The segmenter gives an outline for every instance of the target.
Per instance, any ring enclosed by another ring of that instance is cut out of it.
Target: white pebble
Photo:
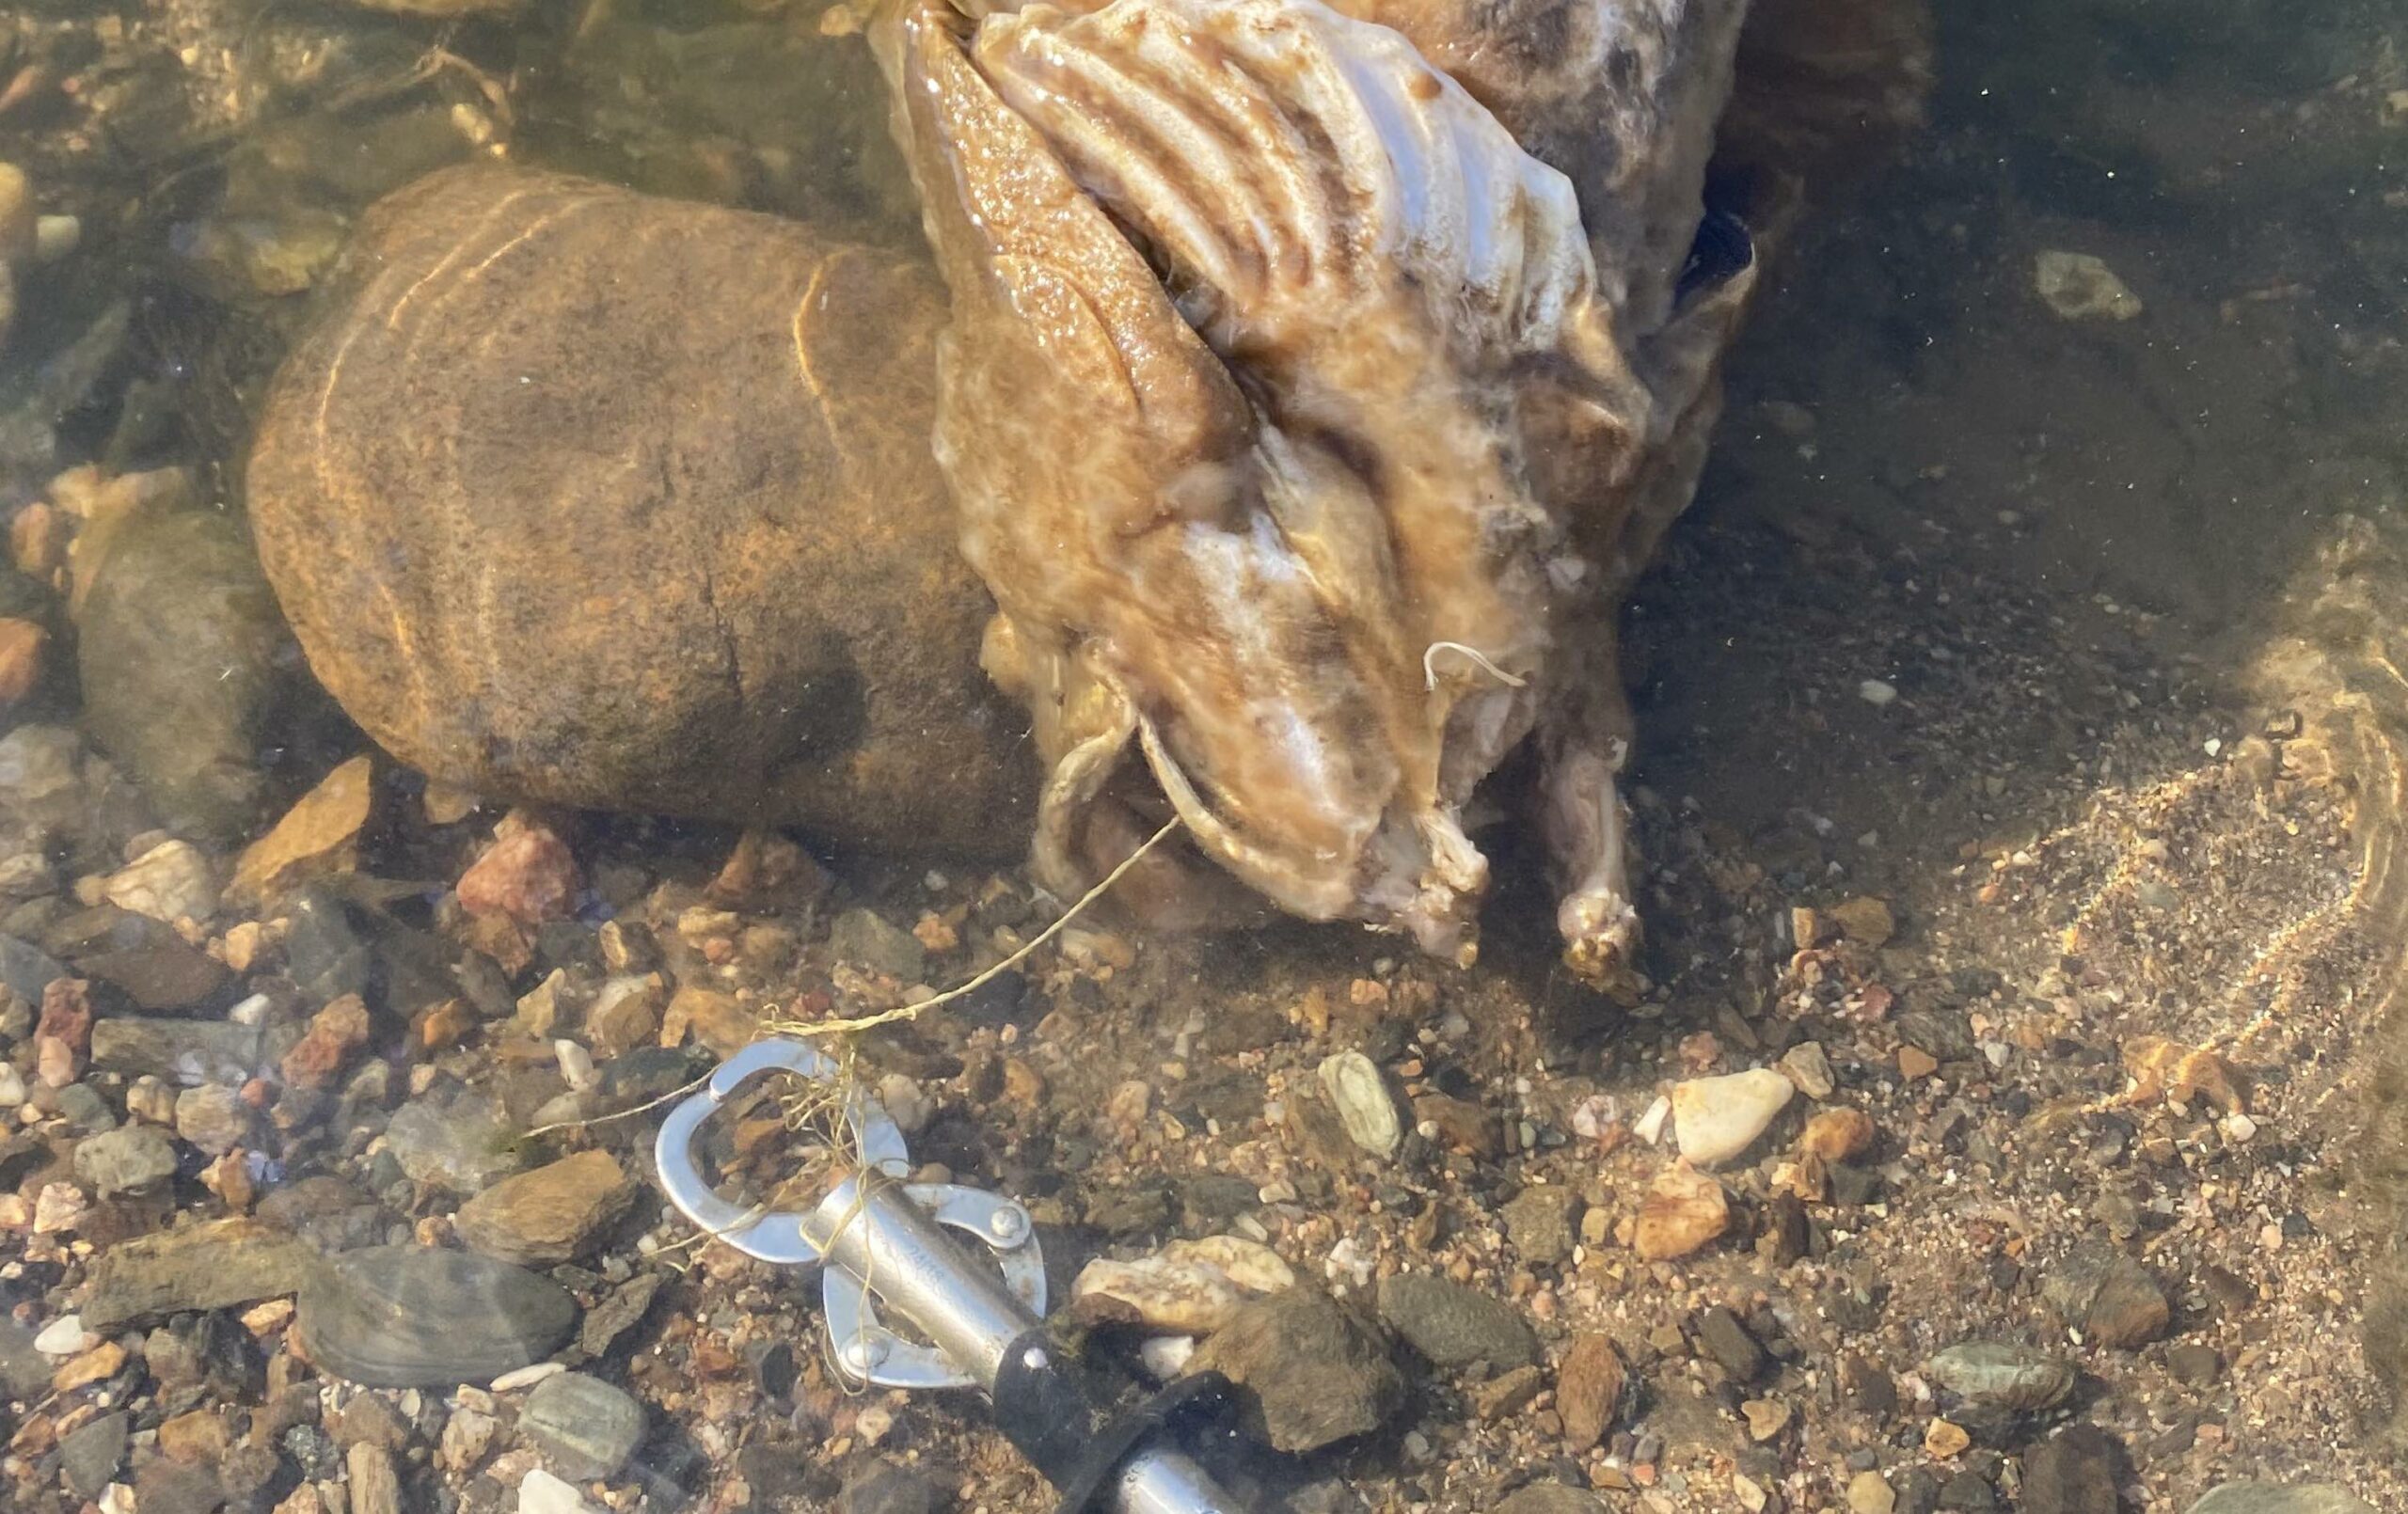
[[[1575,1134],[1586,1140],[1596,1140],[1605,1135],[1617,1120],[1618,1112],[1615,1101],[1609,1095],[1592,1094],[1582,1099],[1573,1112],[1570,1122]]]
[[[1698,1166],[1710,1167],[1735,1157],[1753,1144],[1796,1092],[1789,1079],[1771,1069],[1757,1068],[1735,1074],[1691,1080],[1677,1084],[1670,1096],[1675,1133],[1683,1156]]]
[[[600,1080],[591,1051],[573,1040],[562,1038],[554,1041],[555,1059],[562,1077],[572,1091],[581,1094],[593,1090]]]
[[[563,1364],[556,1361],[538,1362],[514,1370],[493,1380],[489,1386],[490,1391],[497,1394],[512,1392],[531,1387],[545,1380],[567,1370]]]
[[[1669,1097],[1659,1096],[1633,1127],[1633,1132],[1640,1139],[1652,1145],[1659,1143],[1664,1126],[1671,1111],[1671,1103]]]
[[[855,1434],[865,1445],[876,1446],[891,1433],[894,1424],[894,1411],[882,1403],[873,1405],[858,1413],[855,1422]]]
[[[44,1355],[63,1357],[75,1355],[87,1349],[89,1338],[81,1323],[79,1316],[70,1314],[58,1317],[43,1328],[34,1339],[35,1349]]]
[[[1337,1111],[1348,1134],[1357,1146],[1378,1158],[1393,1156],[1402,1136],[1402,1125],[1386,1080],[1375,1065],[1359,1051],[1338,1052],[1323,1060],[1319,1068],[1319,1080]]]
[[[1897,699],[1898,691],[1893,685],[1882,680],[1867,678],[1860,683],[1858,691],[1861,698],[1877,708],[1888,706]]]
[[[1167,1382],[1179,1375],[1194,1353],[1196,1344],[1192,1336],[1150,1336],[1141,1344],[1139,1349],[1140,1361],[1147,1373],[1156,1380]]]
[[[1357,1287],[1369,1286],[1376,1265],[1376,1258],[1366,1254],[1354,1237],[1349,1236],[1340,1238],[1324,1259],[1323,1273],[1330,1282],[1340,1284],[1350,1281]]]
[[[519,1484],[517,1495],[517,1514],[597,1514],[576,1487],[538,1466],[530,1469]]]

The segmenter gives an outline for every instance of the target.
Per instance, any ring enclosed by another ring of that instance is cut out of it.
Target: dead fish
[[[931,3],[892,18],[878,36],[954,313],[942,358],[938,449],[963,515],[963,546],[1002,609],[985,660],[1002,684],[1030,702],[1050,771],[1041,800],[1036,860],[1051,888],[1074,887],[1091,875],[1079,841],[1098,812],[1116,803],[1167,804],[1206,856],[1292,913],[1407,931],[1429,952],[1468,962],[1488,864],[1464,829],[1472,790],[1545,718],[1549,768],[1578,792],[1569,836],[1586,961],[1621,961],[1635,944],[1617,796],[1620,695],[1560,697],[1567,676],[1595,682],[1594,618],[1566,612],[1602,576],[1579,556],[1528,445],[1576,439],[1593,484],[1637,476],[1653,405],[1601,288],[1571,181],[1524,151],[1489,111],[1397,33],[1307,0],[1120,0],[1083,13],[1040,5],[970,21]],[[1155,794],[1130,796],[1130,757],[1140,755]]]

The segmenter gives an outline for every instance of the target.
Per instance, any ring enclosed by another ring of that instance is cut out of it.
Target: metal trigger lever
[[[757,1077],[781,1071],[833,1087],[841,1071],[832,1059],[804,1042],[757,1042],[723,1064],[701,1091],[674,1106],[656,1139],[657,1168],[669,1199],[700,1226],[745,1254],[778,1264],[822,1267],[824,1313],[833,1359],[841,1370],[870,1384],[907,1389],[975,1386],[993,1403],[997,1425],[1062,1493],[1061,1514],[1240,1514],[1241,1506],[1168,1438],[1177,1422],[1225,1387],[1216,1378],[1189,1378],[1142,1401],[1064,1354],[1042,1327],[1046,1298],[1042,1253],[1027,1212],[1010,1199],[958,1185],[909,1184],[910,1160],[901,1131],[877,1102],[855,1090],[847,1095],[843,1117],[863,1161],[807,1212],[742,1207],[714,1193],[696,1160],[695,1143],[703,1122]],[[964,1253],[953,1236],[970,1236],[993,1254],[992,1268]],[[927,1338],[918,1345],[886,1328],[880,1307]]]

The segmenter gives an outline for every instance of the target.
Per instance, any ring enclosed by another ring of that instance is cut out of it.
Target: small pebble
[[[1830,1097],[1835,1089],[1835,1080],[1828,1056],[1819,1042],[1804,1041],[1791,1048],[1782,1055],[1777,1064],[1779,1070],[1808,1096],[1818,1100]]]
[[[539,1467],[529,1469],[519,1483],[517,1492],[517,1514],[598,1514],[575,1486]]]
[[[1339,1113],[1346,1132],[1357,1146],[1378,1158],[1393,1156],[1402,1137],[1402,1122],[1386,1080],[1375,1064],[1361,1052],[1349,1050],[1331,1055],[1319,1065],[1319,1080]]]
[[[1633,1134],[1652,1146],[1659,1142],[1664,1127],[1671,1112],[1672,1106],[1669,1097],[1659,1096],[1633,1126]]]
[[[547,1361],[532,1364],[502,1375],[493,1380],[488,1386],[491,1393],[501,1394],[531,1388],[546,1380],[567,1370],[562,1362]]]
[[[36,1349],[45,1355],[59,1357],[71,1357],[86,1349],[90,1342],[78,1316],[71,1314],[57,1317],[46,1326],[36,1335],[33,1343]]]
[[[2036,254],[2033,284],[2043,301],[2059,318],[2069,321],[2101,320],[2116,322],[2129,321],[2143,313],[2142,302],[2101,259],[2094,255],[2060,249],[2047,249]]]
[[[1671,1095],[1674,1131],[1682,1155],[1699,1166],[1711,1167],[1738,1156],[1752,1144],[1793,1096],[1796,1089],[1790,1080],[1771,1069],[1758,1068],[1725,1076],[1692,1080],[1676,1084]]]
[[[1864,1471],[1857,1474],[1847,1484],[1846,1499],[1851,1514],[1893,1514],[1897,1503],[1896,1494],[1886,1480],[1876,1471]]]
[[[1642,1199],[1637,1220],[1633,1245],[1643,1260],[1668,1260],[1689,1254],[1719,1237],[1731,1224],[1728,1202],[1720,1184],[1711,1175],[1695,1171],[1685,1159],[1659,1175]]]

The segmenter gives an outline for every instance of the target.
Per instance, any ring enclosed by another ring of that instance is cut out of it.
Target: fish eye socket
[[[1750,267],[1754,260],[1753,238],[1745,217],[1752,199],[1748,184],[1736,173],[1710,173],[1703,193],[1703,213],[1676,285],[1675,301],[1686,301],[1693,292],[1718,287]]]
[[[1752,237],[1744,220],[1734,211],[1709,201],[1699,224],[1676,286],[1675,300],[1685,300],[1694,292],[1718,287],[1751,265],[1754,254]]]

